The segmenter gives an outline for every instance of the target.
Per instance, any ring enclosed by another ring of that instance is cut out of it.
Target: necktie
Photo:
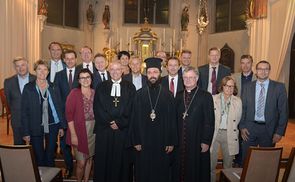
[[[171,78],[169,89],[170,91],[173,95],[174,97],[174,78]]]
[[[58,72],[58,62],[55,62],[55,72]]]
[[[73,78],[72,74],[72,70],[70,68],[69,73],[69,87],[72,88]]]
[[[216,74],[216,67],[212,67],[213,71],[212,72],[211,80],[212,86],[212,95],[215,95],[217,93],[217,89]]]
[[[264,104],[265,98],[265,90],[263,82],[262,84],[259,85],[261,85],[261,89],[259,95],[258,101],[257,112],[257,117],[261,118],[261,116],[262,118],[264,114],[265,102]]]
[[[101,73],[102,77],[102,81],[106,81],[105,74],[106,73]]]
[[[87,63],[86,68],[89,69],[89,64],[88,65]]]

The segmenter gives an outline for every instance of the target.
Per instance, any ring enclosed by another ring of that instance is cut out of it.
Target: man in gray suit
[[[256,77],[252,70],[253,59],[251,55],[242,55],[240,60],[240,64],[241,72],[235,73],[231,76],[235,79],[237,88],[238,88],[238,92],[237,96],[241,97],[243,88],[244,88],[246,84],[252,81],[256,80]]]
[[[243,107],[242,116],[239,126],[243,140],[242,146],[243,152],[243,160],[247,154],[247,151],[250,146],[271,147],[275,146],[275,144],[281,140],[282,136],[284,136],[288,120],[288,103],[286,90],[284,84],[269,79],[269,75],[271,68],[269,62],[263,60],[257,63],[256,67],[256,71],[257,81],[253,81],[244,88],[242,98]]]
[[[253,59],[251,55],[242,55],[240,60],[240,64],[241,72],[236,73],[231,76],[235,79],[238,90],[237,96],[241,97],[241,96],[243,92],[243,88],[245,88],[246,84],[248,84],[257,79],[256,78],[256,77],[252,70]],[[239,152],[235,157],[234,162],[234,166],[237,167],[241,167],[242,165],[242,139],[240,134],[239,136]]]
[[[5,79],[4,84],[4,90],[8,105],[10,107],[11,113],[11,124],[13,132],[14,141],[14,145],[19,145],[24,144],[24,142],[22,138],[23,137],[22,133],[21,120],[20,115],[21,117],[21,96],[24,86],[29,82],[34,80],[35,76],[29,73],[28,68],[28,61],[23,57],[16,57],[13,61],[14,67],[16,71],[16,74],[9,78]]]
[[[226,76],[231,76],[231,69],[219,63],[220,57],[220,51],[217,47],[213,47],[209,49],[209,54],[208,56],[210,61],[209,64],[204,65],[199,67],[199,79],[198,84],[201,89],[206,90],[212,94],[213,95],[217,94],[218,93],[217,88],[218,88],[220,84],[222,79]]]

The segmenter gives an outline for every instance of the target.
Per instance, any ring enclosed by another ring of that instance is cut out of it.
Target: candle
[[[116,42],[120,41],[119,40],[119,29],[117,27],[116,32],[117,30],[116,35]]]
[[[111,48],[111,38],[109,38],[108,47],[110,50]]]
[[[126,36],[127,41],[129,37],[129,29],[127,27]]]
[[[173,29],[173,41],[172,39],[174,45],[175,41],[175,29]]]
[[[120,38],[120,41],[119,50],[122,51],[122,38]]]
[[[128,50],[131,51],[132,51],[131,48],[131,37],[129,37],[129,46]]]
[[[180,42],[180,52],[182,52],[183,44],[183,39],[181,37]]]
[[[162,41],[160,37],[159,42],[159,46],[158,48],[161,52],[162,50]]]
[[[172,43],[172,39],[170,37],[170,56],[172,56],[172,47],[173,49]]]
[[[166,31],[164,27],[163,32],[163,42],[165,45],[166,40],[165,42],[166,35],[165,37]]]

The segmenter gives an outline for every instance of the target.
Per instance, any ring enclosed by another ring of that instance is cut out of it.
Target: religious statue
[[[42,15],[47,16],[48,12],[47,7],[48,9],[48,5],[45,0],[41,0],[40,3],[40,7],[38,11],[38,15]]]
[[[106,29],[110,29],[110,10],[109,5],[105,5],[105,9],[103,14],[102,21],[105,27],[103,28]]]
[[[188,31],[189,16],[188,8],[189,7],[185,6],[182,11],[181,20],[181,30],[184,31]]]
[[[92,4],[89,4],[89,6],[87,10],[86,16],[87,18],[88,24],[93,25],[94,23],[94,15],[95,17],[94,12],[92,8],[93,7]]]

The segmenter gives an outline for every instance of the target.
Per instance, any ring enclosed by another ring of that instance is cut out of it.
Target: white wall
[[[242,30],[238,31],[235,31],[220,33],[209,34],[208,39],[208,48],[215,47],[221,48],[227,43],[229,47],[230,47],[234,50],[235,56],[235,72],[239,71],[240,64],[240,59],[241,55],[245,54],[249,54],[249,38],[246,30]]]

